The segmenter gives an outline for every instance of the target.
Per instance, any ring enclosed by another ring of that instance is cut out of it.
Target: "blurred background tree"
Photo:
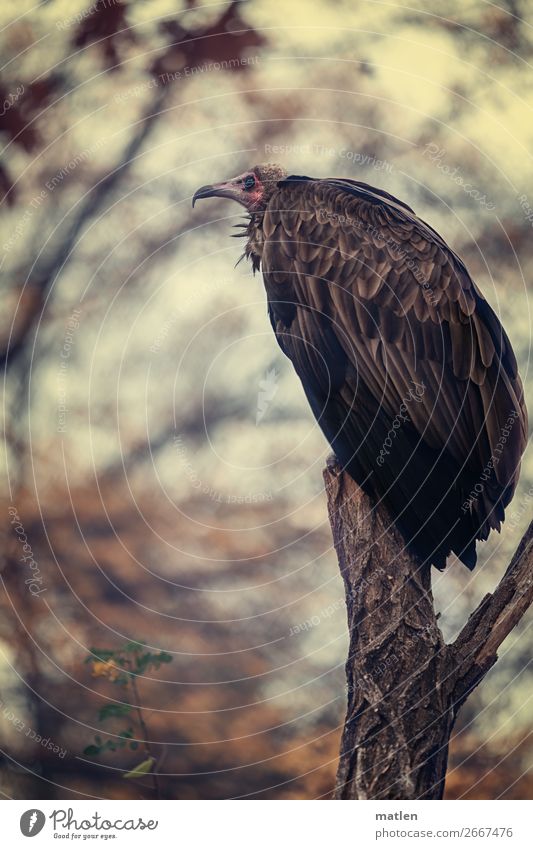
[[[533,41],[526,1],[493,4],[444,0],[430,11],[424,3],[332,2],[277,4],[259,0],[203,6],[190,2],[8,2],[2,4],[0,103],[2,221],[0,264],[4,300],[0,336],[4,382],[5,470],[0,643],[0,716],[2,793],[15,798],[140,797],[151,789],[121,780],[139,757],[125,754],[123,763],[83,755],[84,746],[99,730],[94,721],[106,684],[92,678],[84,661],[91,645],[116,646],[142,637],[151,651],[171,654],[174,663],[143,677],[142,688],[163,795],[172,798],[313,798],[331,793],[345,702],[343,667],[347,641],[343,592],[328,527],[320,470],[328,452],[290,366],[278,350],[267,319],[262,284],[243,263],[234,269],[240,243],[227,239],[239,212],[225,204],[190,212],[190,197],[198,185],[237,174],[256,161],[279,161],[293,173],[349,177],[375,184],[405,199],[459,251],[511,335],[531,400],[529,281],[533,258],[531,67]],[[465,798],[529,798],[527,668],[531,651],[525,624],[507,640],[498,665],[464,710],[453,741],[447,796]],[[480,565],[473,575],[456,563],[434,580],[443,631],[450,638],[481,596],[495,585],[532,513],[533,461],[529,451],[504,531],[480,548]]]

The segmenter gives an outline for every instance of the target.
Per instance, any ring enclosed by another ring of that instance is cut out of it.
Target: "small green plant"
[[[104,738],[100,735],[95,735],[94,742],[83,749],[83,754],[94,758],[105,752],[115,752],[128,748],[133,751],[141,750],[145,757],[134,768],[124,774],[124,779],[133,779],[150,774],[152,778],[155,795],[160,799],[160,791],[157,773],[157,761],[150,744],[150,737],[142,706],[137,682],[139,677],[172,661],[172,656],[164,652],[153,653],[147,650],[144,644],[132,640],[117,650],[92,648],[85,662],[92,665],[92,677],[102,677],[125,690],[123,699],[103,703],[98,712],[99,723],[122,719],[126,726]]]

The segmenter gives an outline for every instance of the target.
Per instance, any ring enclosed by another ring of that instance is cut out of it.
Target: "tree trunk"
[[[449,739],[460,705],[497,659],[495,650],[532,601],[533,522],[496,592],[484,599],[452,646],[444,642],[434,611],[429,568],[421,568],[383,507],[376,508],[371,499],[339,467],[328,467],[324,473],[333,538],[346,593],[350,645],[346,669],[348,701],[334,798],[341,799],[442,799],[444,791]],[[488,620],[500,626],[501,636],[490,652],[485,651]]]

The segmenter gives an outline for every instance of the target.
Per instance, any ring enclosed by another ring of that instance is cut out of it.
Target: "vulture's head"
[[[212,197],[218,197],[229,198],[236,201],[246,208],[249,213],[259,212],[266,207],[279,182],[287,177],[287,171],[277,164],[265,164],[256,166],[236,177],[219,183],[203,186],[196,191],[192,199],[193,208],[197,200]]]

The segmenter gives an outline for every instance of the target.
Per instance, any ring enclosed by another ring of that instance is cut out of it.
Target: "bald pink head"
[[[193,208],[197,200],[212,197],[222,197],[234,200],[242,205],[250,212],[257,212],[265,208],[272,195],[275,191],[279,182],[287,177],[287,171],[275,163],[255,166],[237,177],[219,183],[203,186],[196,191],[192,199]]]

